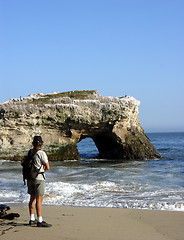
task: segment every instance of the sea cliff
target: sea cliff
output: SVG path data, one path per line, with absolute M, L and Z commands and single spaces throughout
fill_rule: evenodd
M 138 116 L 138 107 L 141 103 L 134 98 L 129 96 L 117 97 L 110 97 L 100 96 L 97 91 L 73 91 L 60 93 L 56 92 L 51 94 L 32 94 L 25 98 L 12 99 L 0 105 L 0 159 L 20 160 L 25 154 L 29 148 L 31 148 L 33 136 L 37 135 L 41 135 L 44 140 L 43 148 L 46 152 L 50 160 L 79 159 L 79 153 L 76 145 L 83 139 L 88 137 L 92 138 L 98 149 L 100 158 L 111 159 L 123 159 L 127 160 L 136 159 L 152 159 L 160 156 L 142 129 Z

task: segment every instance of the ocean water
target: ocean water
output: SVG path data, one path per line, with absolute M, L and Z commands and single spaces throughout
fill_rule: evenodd
M 50 163 L 51 169 L 46 174 L 46 192 L 43 204 L 50 205 L 97 207 L 130 208 L 133 209 L 146 209 L 176 211 L 184 211 L 184 133 L 151 133 L 147 135 L 162 157 L 161 159 L 129 161 L 109 161 L 105 159 L 97 159 L 98 151 L 91 139 L 85 139 L 78 144 L 78 148 L 81 157 L 81 161 L 72 161 L 56 162 Z M 0 160 L 0 203 L 8 203 L 27 204 L 29 200 L 29 196 L 27 193 L 27 187 L 23 185 L 20 162 Z

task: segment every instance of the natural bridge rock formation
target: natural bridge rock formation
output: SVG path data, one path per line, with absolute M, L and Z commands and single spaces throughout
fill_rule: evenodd
M 26 153 L 28 149 L 32 147 L 32 140 L 34 135 L 41 135 L 44 140 L 44 144 L 43 148 L 47 153 L 50 160 L 79 159 L 79 154 L 77 148 L 77 144 L 83 139 L 89 137 L 93 139 L 99 151 L 99 157 L 107 159 L 148 159 L 160 157 L 141 127 L 138 117 L 138 106 L 141 103 L 132 97 L 126 96 L 120 98 L 116 97 L 106 97 L 98 95 L 98 91 L 74 91 L 70 92 L 47 94 L 33 94 L 25 98 L 16 99 L 12 99 L 0 105 L 0 159 L 20 160 L 22 156 Z

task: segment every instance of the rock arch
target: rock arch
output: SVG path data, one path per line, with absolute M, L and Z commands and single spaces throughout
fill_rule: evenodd
M 138 106 L 141 103 L 132 97 L 126 96 L 120 98 L 110 97 L 106 97 L 98 95 L 97 91 L 70 91 L 72 92 L 47 94 L 33 94 L 25 98 L 10 100 L 0 105 L 0 109 L 3 109 L 3 118 L 0 118 L 0 140 L 1 144 L 0 151 L 0 159 L 10 159 L 19 160 L 31 146 L 33 135 L 42 135 L 45 143 L 44 148 L 48 155 L 50 160 L 79 159 L 79 153 L 76 145 L 83 139 L 88 137 L 92 138 L 98 148 L 100 157 L 108 159 L 148 159 L 160 157 L 156 150 L 144 132 L 140 124 L 138 117 Z

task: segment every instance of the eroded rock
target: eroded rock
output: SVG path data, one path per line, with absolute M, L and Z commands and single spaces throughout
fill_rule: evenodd
M 116 97 L 106 97 L 98 95 L 98 91 L 71 91 L 71 92 L 47 94 L 33 94 L 25 98 L 17 99 L 12 99 L 0 105 L 0 109 L 3 109 L 3 117 L 0 118 L 0 159 L 7 159 L 20 160 L 22 157 L 31 146 L 32 140 L 35 135 L 41 135 L 44 140 L 44 144 L 43 148 L 47 153 L 50 160 L 79 159 L 79 154 L 77 148 L 77 144 L 83 139 L 89 137 L 93 139 L 99 151 L 99 157 L 109 159 L 150 159 L 160 157 L 156 150 L 140 125 L 138 117 L 138 106 L 141 103 L 132 97 L 126 96 L 120 98 Z

